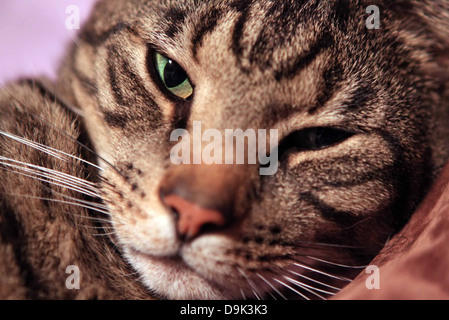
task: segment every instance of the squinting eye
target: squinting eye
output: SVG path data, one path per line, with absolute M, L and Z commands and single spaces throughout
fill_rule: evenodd
M 336 128 L 326 127 L 314 127 L 293 132 L 282 141 L 279 147 L 281 153 L 289 149 L 294 149 L 298 151 L 309 151 L 323 149 L 340 143 L 354 135 L 354 133 Z
M 156 69 L 157 73 L 165 87 L 174 95 L 185 100 L 192 96 L 193 92 L 193 88 L 188 77 L 186 73 L 180 65 L 176 62 L 157 52 L 155 52 L 154 55 Z

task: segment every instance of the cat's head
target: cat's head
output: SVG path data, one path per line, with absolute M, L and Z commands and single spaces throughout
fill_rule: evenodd
M 443 106 L 439 94 L 441 87 L 436 58 L 445 30 L 430 27 L 444 21 L 425 22 L 424 6 L 414 2 L 378 2 L 380 16 L 369 17 L 377 11 L 367 11 L 368 4 L 352 1 L 170 1 L 108 0 L 99 3 L 67 60 L 60 79 L 73 103 L 83 110 L 89 135 L 101 159 L 104 199 L 110 210 L 119 246 L 148 287 L 166 298 L 220 298 L 263 297 L 297 291 L 309 297 L 314 297 L 300 285 L 301 275 L 318 276 L 318 272 L 336 264 L 366 263 L 403 224 L 423 195 L 446 154 L 440 141 L 441 131 L 435 116 Z M 169 139 L 175 129 L 184 129 L 194 138 L 194 121 L 201 122 L 200 134 L 208 130 L 224 137 L 226 129 L 252 130 L 260 142 L 259 132 L 266 132 L 268 149 L 278 160 L 275 173 L 263 175 L 260 169 L 268 166 L 258 161 L 254 164 L 174 164 L 172 150 L 177 144 Z M 376 18 L 380 19 L 380 29 L 371 28 Z M 210 143 L 202 136 L 202 152 Z

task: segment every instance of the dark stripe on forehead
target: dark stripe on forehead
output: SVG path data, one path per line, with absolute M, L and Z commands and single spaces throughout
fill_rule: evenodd
M 300 23 L 305 20 L 301 13 L 304 7 L 304 5 L 309 2 L 306 0 L 292 2 L 284 1 L 273 1 L 270 7 L 265 14 L 265 21 L 269 22 L 269 26 L 264 27 L 260 32 L 257 39 L 251 48 L 250 59 L 252 63 L 259 61 L 264 61 L 268 63 L 266 59 L 271 56 L 274 49 L 284 46 L 291 38 L 297 30 Z
M 316 103 L 313 107 L 308 110 L 308 114 L 313 114 L 317 112 L 321 107 L 325 106 L 328 101 L 332 98 L 341 86 L 341 82 L 343 78 L 343 74 L 344 70 L 341 64 L 336 61 L 330 68 L 326 69 L 323 73 L 323 84 L 321 88 L 320 87 L 320 92 L 317 98 Z
M 367 79 L 365 83 L 360 86 L 351 94 L 351 98 L 345 104 L 349 112 L 350 111 L 354 111 L 362 108 L 367 106 L 368 102 L 372 101 L 372 100 L 376 99 L 376 93 L 374 89 Z
M 337 26 L 340 30 L 344 32 L 347 30 L 351 14 L 350 13 L 351 8 L 350 7 L 350 1 L 346 0 L 336 0 L 334 4 L 334 14 L 335 22 Z
M 187 16 L 186 12 L 184 9 L 176 7 L 170 7 L 165 13 L 164 17 L 168 25 L 166 29 L 165 30 L 165 34 L 169 37 L 173 37 L 182 30 L 182 26 Z
M 80 34 L 79 37 L 81 40 L 93 46 L 100 46 L 105 42 L 111 37 L 125 30 L 126 31 L 138 36 L 138 32 L 129 25 L 124 22 L 120 22 L 113 26 L 107 30 L 100 33 L 95 33 L 91 30 L 85 31 Z
M 241 44 L 241 39 L 243 35 L 244 26 L 248 18 L 249 13 L 252 5 L 253 5 L 253 1 L 236 1 L 231 3 L 230 7 L 237 11 L 240 15 L 235 24 L 233 33 L 232 38 L 232 45 L 231 49 L 239 63 L 241 60 L 242 55 L 243 51 L 243 48 Z M 243 69 L 243 71 L 247 72 L 249 70 Z
M 297 75 L 305 68 L 312 63 L 317 56 L 326 49 L 332 46 L 334 42 L 334 40 L 332 36 L 329 32 L 325 32 L 315 43 L 311 45 L 310 49 L 304 53 L 301 54 L 286 66 L 281 67 L 280 69 L 276 70 L 274 74 L 275 78 L 279 81 L 283 79 L 292 79 Z
M 201 17 L 199 18 L 198 23 L 195 28 L 195 33 L 192 39 L 192 52 L 193 56 L 197 61 L 197 51 L 201 46 L 204 38 L 207 34 L 212 33 L 217 26 L 220 19 L 222 17 L 223 11 L 216 8 L 211 8 Z

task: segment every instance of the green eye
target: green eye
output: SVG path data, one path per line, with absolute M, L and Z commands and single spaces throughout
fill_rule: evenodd
M 159 53 L 155 52 L 155 57 L 156 69 L 158 74 L 164 85 L 170 92 L 176 96 L 185 100 L 189 98 L 193 93 L 193 88 L 188 77 L 186 73 L 180 65 L 176 62 Z

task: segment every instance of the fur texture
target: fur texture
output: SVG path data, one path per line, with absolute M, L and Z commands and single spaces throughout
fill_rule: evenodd
M 449 109 L 447 95 L 448 6 L 446 1 L 377 1 L 381 14 L 381 30 L 366 29 L 366 7 L 371 4 L 363 1 L 181 1 L 101 0 L 62 65 L 60 77 L 52 92 L 54 98 L 25 83 L 2 91 L 0 129 L 95 163 L 99 168 L 81 162 L 74 166 L 39 154 L 3 135 L 0 147 L 1 156 L 61 171 L 93 183 L 108 222 L 95 224 L 107 237 L 94 240 L 73 214 L 59 214 L 70 207 L 18 198 L 11 193 L 56 197 L 58 192 L 76 197 L 72 192 L 16 175 L 17 171 L 0 172 L 7 188 L 2 197 L 2 219 L 12 226 L 1 230 L 3 236 L 18 226 L 42 231 L 34 241 L 17 233 L 14 241 L 2 240 L 1 247 L 7 258 L 0 268 L 11 268 L 10 288 L 18 285 L 40 297 L 50 297 L 41 287 L 42 265 L 56 271 L 53 266 L 78 263 L 98 292 L 107 288 L 124 297 L 143 297 L 146 293 L 142 285 L 159 297 L 172 299 L 205 298 L 321 297 L 346 284 L 358 269 L 342 267 L 367 264 L 387 242 L 406 223 L 448 158 Z M 192 129 L 193 121 L 201 121 L 204 129 L 279 129 L 279 170 L 275 176 L 260 176 L 256 165 L 173 165 L 170 161 L 170 133 L 176 128 Z M 176 232 L 177 216 L 164 202 L 164 192 L 176 193 L 205 208 L 227 210 L 224 227 L 201 230 L 201 234 L 187 241 Z M 154 70 L 154 51 L 178 62 L 193 83 L 194 93 L 190 100 L 174 99 L 160 84 Z M 346 137 L 324 148 L 299 149 L 298 143 L 310 138 L 310 128 L 324 128 L 324 137 L 331 138 L 333 132 L 347 132 Z M 49 129 L 54 125 L 76 139 L 81 132 L 95 155 Z M 39 257 L 29 261 L 31 272 L 22 274 L 23 263 L 12 252 L 19 250 L 29 260 L 35 254 Z M 62 252 L 80 257 L 73 263 L 57 249 L 62 240 L 67 241 Z M 137 283 L 122 276 L 129 267 L 136 271 Z M 111 265 L 110 275 L 97 283 L 95 276 Z M 79 119 L 62 106 L 69 106 L 83 116 Z M 63 285 L 50 271 L 48 281 Z M 66 297 L 69 293 L 60 288 L 55 297 Z M 88 217 L 93 212 L 77 211 L 79 216 Z M 303 282 L 322 291 L 304 289 Z M 316 281 L 327 282 L 325 290 Z M 36 114 L 47 121 L 36 122 Z

